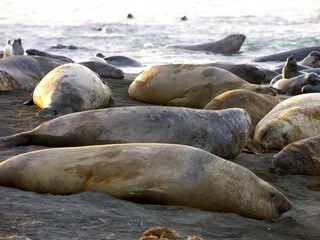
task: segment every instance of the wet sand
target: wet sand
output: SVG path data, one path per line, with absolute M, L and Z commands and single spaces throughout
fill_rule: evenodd
M 257 155 L 243 153 L 233 161 L 246 167 L 284 193 L 294 203 L 294 209 L 284 214 L 280 218 L 271 220 L 258 220 L 247 218 L 234 214 L 209 212 L 182 206 L 145 205 L 117 199 L 102 193 L 90 192 L 64 196 L 60 196 L 48 194 L 44 195 L 12 188 L 0 187 L 1 200 L 0 205 L 0 239 L 124 239 L 139 239 L 143 232 L 151 227 L 164 226 L 174 229 L 184 238 L 188 236 L 196 235 L 206 239 L 320 239 L 320 177 L 293 175 L 280 176 L 268 171 L 273 153 Z M 34 117 L 39 108 L 35 106 L 26 106 L 21 104 L 27 99 L 29 94 L 22 92 L 0 92 L 0 137 L 31 129 L 45 122 Z M 129 98 L 126 92 L 131 80 L 117 80 L 105 79 L 111 88 L 116 102 L 115 106 L 146 105 Z M 22 147 L 0 148 L 0 161 L 21 153 L 46 148 L 41 146 L 20 146 Z

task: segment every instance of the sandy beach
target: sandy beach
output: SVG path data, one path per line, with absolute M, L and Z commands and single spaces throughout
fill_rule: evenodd
M 273 153 L 257 155 L 242 153 L 233 161 L 248 168 L 260 177 L 273 185 L 287 196 L 294 203 L 294 209 L 284 214 L 279 219 L 265 220 L 258 220 L 247 218 L 234 214 L 209 212 L 181 206 L 143 205 L 113 198 L 103 193 L 89 192 L 64 196 L 59 196 L 48 194 L 43 195 L 12 188 L 0 187 L 1 198 L 0 205 L 0 239 L 124 239 L 138 239 L 144 231 L 151 227 L 162 226 L 170 227 L 179 233 L 183 239 L 189 236 L 196 235 L 206 239 L 320 239 L 320 177 L 315 177 L 296 175 L 289 175 L 281 176 L 269 171 Z M 37 106 L 26 106 L 21 104 L 28 98 L 29 93 L 19 92 L 0 92 L 0 137 L 32 129 L 45 121 L 35 118 L 36 113 L 40 110 Z M 133 77 L 129 76 L 124 80 L 105 79 L 112 90 L 117 107 L 144 104 L 128 98 L 127 89 Z M 4 148 L 0 148 L 0 161 L 21 153 L 45 148 L 44 146 L 27 146 Z

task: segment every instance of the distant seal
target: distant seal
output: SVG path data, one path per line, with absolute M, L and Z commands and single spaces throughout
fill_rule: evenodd
M 313 47 L 309 47 L 299 48 L 274 54 L 264 56 L 253 59 L 253 61 L 258 62 L 277 61 L 286 61 L 287 58 L 291 55 L 292 55 L 299 61 L 303 60 L 304 58 L 308 56 L 308 54 L 312 52 L 313 51 L 320 51 L 320 46 L 311 46 Z
M 6 58 L 0 59 L 0 91 L 20 90 L 30 92 L 34 90 L 34 89 L 42 78 L 53 69 L 63 64 L 64 62 L 54 59 L 44 57 L 36 56 L 14 56 Z
M 179 48 L 194 51 L 204 51 L 223 54 L 233 54 L 238 52 L 243 44 L 246 38 L 246 36 L 242 34 L 231 34 L 221 40 L 203 43 L 197 44 L 180 44 L 164 46 L 167 48 Z
M 314 73 L 305 73 L 303 74 L 292 78 L 286 79 L 281 79 L 271 86 L 275 89 L 281 94 L 292 95 L 297 95 L 303 93 L 302 88 L 306 85 L 320 85 L 320 80 L 318 74 Z
M 124 77 L 124 72 L 120 69 L 105 62 L 97 62 L 97 58 L 96 61 L 87 61 L 79 62 L 79 65 L 80 64 L 87 67 L 91 70 L 95 72 L 101 77 L 106 78 L 123 79 Z M 57 55 L 37 50 L 33 49 L 28 49 L 30 50 L 25 51 L 30 55 L 44 56 L 49 58 L 56 59 L 65 63 L 73 63 L 74 61 L 67 57 L 61 55 Z
M 50 118 L 73 112 L 75 112 L 107 107 L 112 98 L 112 94 L 110 89 L 107 85 L 103 84 L 99 77 L 93 72 L 87 68 L 79 64 L 73 63 L 65 64 L 58 67 L 49 72 L 38 84 L 33 93 L 33 103 L 43 109 L 37 113 L 37 117 L 42 118 Z
M 282 69 L 282 74 L 277 76 L 271 80 L 270 85 L 272 86 L 278 81 L 281 79 L 287 79 L 295 77 L 300 75 L 304 73 L 300 71 L 299 72 L 297 62 L 294 56 L 292 55 L 288 57 L 285 64 Z
M 88 57 L 88 58 L 84 60 L 89 62 L 90 61 L 94 61 L 104 63 L 106 63 L 106 61 L 102 58 L 95 56 L 90 56 L 92 57 Z
M 280 150 L 287 145 L 298 140 L 320 135 L 320 114 L 319 110 L 320 100 L 320 93 L 311 93 L 309 94 L 304 94 L 291 97 L 283 101 L 276 106 L 257 124 L 254 135 L 254 141 L 263 146 L 264 149 L 269 150 Z
M 237 64 L 226 62 L 212 62 L 214 63 L 202 64 L 203 65 L 207 66 L 218 67 L 224 69 L 236 75 L 250 83 L 258 84 L 262 84 L 265 80 L 266 76 L 266 73 L 262 70 L 255 66 L 250 64 Z
M 189 19 L 185 16 L 184 16 L 179 19 L 182 21 L 187 21 Z
M 236 157 L 243 149 L 248 137 L 250 125 L 250 118 L 244 109 L 235 108 L 218 111 L 212 111 L 184 108 L 179 108 L 156 106 L 137 106 L 134 107 L 109 108 L 68 114 L 46 122 L 31 131 L 0 138 L 0 146 L 14 146 L 32 144 L 50 146 L 73 146 L 115 143 L 145 142 L 164 143 L 173 143 L 194 146 L 206 150 L 219 156 L 227 159 Z
M 250 129 L 249 138 L 253 138 L 254 131 L 256 126 L 259 121 L 277 105 L 281 100 L 277 97 L 266 94 L 260 94 L 249 90 L 243 89 L 237 89 L 235 90 L 228 91 L 219 95 L 210 101 L 204 108 L 208 110 L 219 110 L 231 108 L 241 108 L 246 110 L 249 115 L 251 119 L 251 125 Z
M 294 206 L 281 192 L 246 168 L 230 161 L 225 160 L 200 149 L 188 146 L 171 144 L 136 143 L 134 144 L 122 144 L 51 149 L 40 150 L 19 155 L 8 159 L 0 164 L 0 185 L 41 193 L 62 194 L 72 194 L 87 191 L 103 192 L 117 198 L 142 203 L 174 205 L 182 205 L 209 211 L 235 213 L 247 217 L 258 219 L 270 219 L 279 217 L 283 213 L 288 211 Z
M 278 153 L 273 156 L 272 163 L 273 165 L 271 169 L 275 171 L 280 174 L 295 174 L 316 176 L 320 176 L 320 135 L 318 136 L 312 137 L 296 141 L 290 144 L 285 147 Z
M 77 63 L 80 64 L 84 66 L 97 73 L 100 77 L 105 78 L 119 79 L 123 79 L 124 77 L 124 72 L 120 69 L 112 65 L 105 62 L 89 61 L 83 61 L 85 62 L 81 62 Z
M 161 105 L 181 106 L 202 109 L 215 97 L 224 92 L 236 89 L 246 89 L 261 93 L 267 93 L 276 95 L 276 91 L 272 88 L 249 83 L 228 71 L 220 68 L 204 66 L 195 64 L 169 64 L 167 65 L 162 65 L 154 66 L 146 70 L 136 77 L 136 78 L 130 85 L 128 91 L 130 97 L 139 101 Z
M 127 16 L 128 19 L 133 19 L 134 18 L 132 14 L 130 13 L 128 13 Z
M 22 45 L 22 41 L 19 37 L 18 39 L 15 39 L 12 44 L 12 47 L 13 55 L 24 55 L 24 49 Z
M 108 63 L 115 66 L 120 67 L 140 67 L 144 65 L 141 62 L 134 58 L 126 56 L 118 55 L 111 56 L 107 57 L 101 53 L 97 53 L 96 56 L 102 58 Z
M 66 63 L 71 63 L 75 62 L 71 59 L 67 57 L 60 55 L 53 54 L 46 52 L 35 49 L 27 49 L 26 52 L 29 55 L 41 56 L 49 58 L 56 59 L 60 61 L 62 61 Z

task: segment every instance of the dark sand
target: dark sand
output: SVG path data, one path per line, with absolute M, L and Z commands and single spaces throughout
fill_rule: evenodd
M 268 171 L 273 154 L 258 155 L 246 154 L 241 154 L 234 161 L 248 168 L 283 192 L 294 203 L 294 209 L 284 214 L 280 218 L 271 220 L 257 220 L 243 217 L 235 214 L 208 212 L 180 206 L 141 205 L 114 198 L 102 193 L 88 192 L 66 196 L 42 195 L 13 188 L 0 187 L 1 198 L 0 205 L 0 239 L 130 239 L 138 239 L 145 230 L 151 227 L 164 226 L 174 229 L 183 237 L 197 235 L 205 239 L 310 239 L 320 239 L 320 177 L 293 175 L 280 176 Z M 34 128 L 43 122 L 35 117 L 38 107 L 34 106 L 25 106 L 21 104 L 29 95 L 25 92 L 0 92 L 0 136 L 4 136 Z M 107 80 L 115 96 L 116 106 L 143 105 L 127 97 L 128 80 Z M 40 146 L 22 146 L 24 147 L 0 148 L 0 161 L 21 153 L 45 148 Z

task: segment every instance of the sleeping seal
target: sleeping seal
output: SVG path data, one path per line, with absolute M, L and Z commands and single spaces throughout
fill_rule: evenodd
M 50 118 L 69 113 L 107 107 L 112 97 L 110 88 L 102 82 L 96 74 L 87 68 L 79 64 L 73 63 L 69 63 L 60 66 L 54 69 L 45 76 L 38 84 L 33 93 L 33 103 L 43 109 L 37 113 L 37 117 L 44 118 Z
M 130 85 L 128 91 L 130 97 L 139 101 L 144 102 L 161 105 L 179 106 L 203 109 L 213 98 L 226 91 L 237 89 L 246 89 L 260 93 L 264 93 L 274 95 L 278 94 L 275 90 L 269 87 L 255 84 L 251 84 L 230 72 L 220 68 L 206 66 L 195 64 L 169 64 L 165 65 L 154 66 L 146 70 L 136 77 L 136 78 Z
M 320 176 L 320 135 L 308 138 L 296 141 L 290 144 L 285 147 L 278 153 L 274 155 L 272 161 L 274 170 L 278 173 L 283 174 L 296 174 L 316 176 Z
M 309 93 L 295 96 L 285 100 L 280 103 L 269 112 L 256 126 L 254 136 L 254 141 L 263 146 L 264 149 L 269 150 L 280 150 L 287 145 L 298 140 L 320 135 L 320 113 L 319 109 L 320 101 L 320 93 Z
M 194 146 L 205 150 L 227 159 L 236 157 L 243 149 L 247 141 L 251 122 L 250 118 L 245 110 L 237 108 L 228 109 L 219 111 L 213 111 L 185 108 L 179 108 L 159 106 L 137 106 L 133 107 L 122 107 L 101 109 L 68 114 L 43 123 L 33 130 L 16 134 L 11 136 L 0 138 L 0 146 L 15 146 L 32 144 L 50 146 L 77 146 L 113 143 L 130 143 L 139 142 L 172 143 Z
M 171 144 L 137 143 L 135 144 L 122 144 L 50 149 L 41 150 L 19 155 L 0 163 L 0 185 L 41 193 L 64 194 L 72 194 L 88 190 L 106 193 L 117 198 L 143 203 L 174 205 L 183 205 L 209 211 L 235 213 L 247 217 L 259 219 L 269 219 L 276 218 L 292 208 L 292 203 L 278 190 L 246 168 L 230 161 L 225 160 L 200 149 L 188 146 Z

